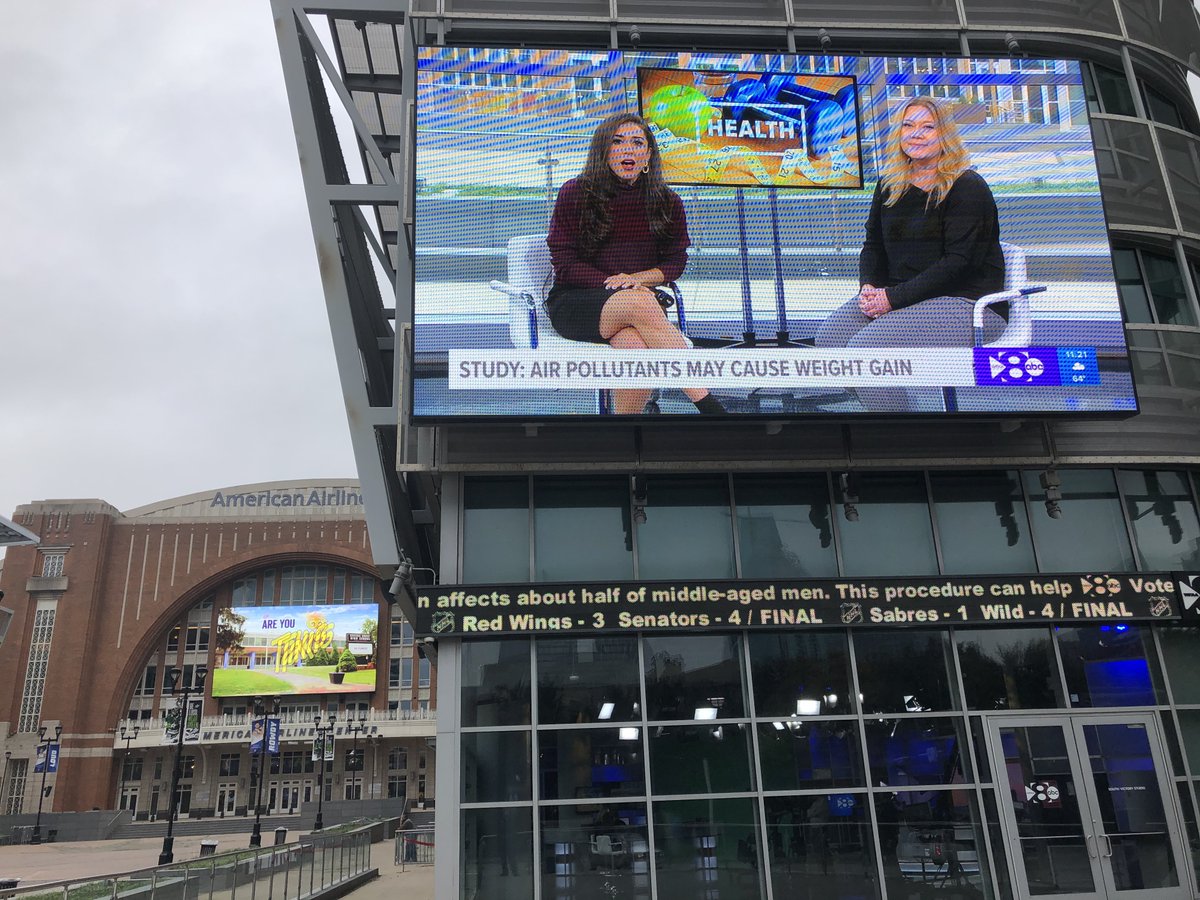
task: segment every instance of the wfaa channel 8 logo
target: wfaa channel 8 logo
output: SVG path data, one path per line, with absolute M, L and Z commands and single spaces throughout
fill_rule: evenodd
M 1091 348 L 974 348 L 974 364 L 976 384 L 995 386 L 1028 386 L 1095 385 L 1101 383 L 1095 350 Z

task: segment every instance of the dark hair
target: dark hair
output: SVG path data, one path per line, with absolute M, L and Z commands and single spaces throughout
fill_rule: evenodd
M 645 133 L 650 153 L 647 172 L 641 175 L 637 187 L 644 191 L 647 216 L 651 231 L 656 238 L 665 238 L 670 232 L 672 204 L 672 192 L 663 179 L 657 142 L 641 117 L 633 113 L 615 113 L 602 121 L 593 134 L 584 168 L 576 180 L 583 193 L 579 226 L 581 249 L 585 256 L 592 256 L 608 237 L 612 229 L 611 203 L 621 183 L 608 165 L 608 154 L 614 135 L 621 126 L 631 123 L 638 125 Z

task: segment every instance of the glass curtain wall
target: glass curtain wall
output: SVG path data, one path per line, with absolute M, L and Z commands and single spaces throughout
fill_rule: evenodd
M 1119 469 L 1096 467 L 1058 469 L 1061 498 L 1052 501 L 1042 483 L 1043 470 L 994 469 L 856 473 L 846 478 L 826 473 L 638 476 L 645 492 L 637 495 L 629 476 L 468 477 L 464 482 L 461 583 L 546 582 L 595 579 L 796 578 L 1191 570 L 1200 568 L 1200 529 L 1194 472 L 1182 469 Z
M 533 898 L 563 900 L 594 897 L 762 899 L 769 886 L 773 897 L 891 898 L 932 895 L 953 898 L 1011 897 L 996 804 L 1008 802 L 1010 771 L 991 771 L 984 717 L 1017 712 L 1066 715 L 1072 711 L 1154 713 L 1167 751 L 1174 792 L 1168 815 L 1196 842 L 1195 781 L 1200 778 L 1200 629 L 1132 624 L 987 629 L 828 630 L 573 639 L 463 641 L 461 659 L 463 725 L 461 767 L 463 897 L 481 883 L 491 896 Z

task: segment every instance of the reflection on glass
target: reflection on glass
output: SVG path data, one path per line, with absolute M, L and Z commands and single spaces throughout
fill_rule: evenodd
M 648 477 L 646 521 L 638 526 L 637 533 L 640 578 L 645 580 L 679 578 L 731 578 L 735 576 L 730 506 L 727 479 L 723 476 L 698 476 L 694 477 Z
M 985 886 L 989 881 L 983 856 L 984 836 L 972 795 L 966 791 L 902 791 L 892 795 L 876 795 L 875 800 L 885 881 L 889 897 L 929 896 L 951 900 L 975 900 L 984 894 Z
M 1017 471 L 936 472 L 929 474 L 942 552 L 944 573 L 949 574 L 994 574 L 1031 572 L 1036 570 L 1024 500 Z
M 1191 860 L 1191 864 L 1195 872 L 1200 876 L 1200 829 L 1197 825 L 1195 810 L 1187 782 L 1175 782 L 1175 797 L 1179 804 L 1185 827 L 1186 843 Z
M 526 477 L 508 478 L 473 478 L 464 481 L 462 557 L 463 583 L 522 583 L 529 581 L 529 534 L 528 483 Z
M 527 800 L 531 798 L 531 736 L 526 731 L 506 731 L 502 732 L 471 732 L 463 734 L 461 740 L 462 769 L 462 802 L 495 802 Z
M 1021 857 L 1030 893 L 1035 896 L 1059 893 L 1091 892 L 1095 885 L 1079 800 L 1079 787 L 1075 782 L 1063 727 L 1059 725 L 1020 727 L 1000 727 L 999 736 L 1007 773 L 1008 791 L 1003 801 L 1009 804 L 1016 819 Z
M 839 523 L 844 571 L 847 576 L 875 576 L 936 575 L 938 571 L 923 473 L 888 472 L 884 473 L 856 473 L 858 521 L 843 520 Z M 839 487 L 838 503 L 844 503 L 846 498 Z
M 1163 571 L 1200 569 L 1200 526 L 1186 475 L 1176 471 L 1144 471 L 1122 470 L 1118 473 L 1144 569 Z
M 640 795 L 645 793 L 645 769 L 640 727 L 555 730 L 539 732 L 539 767 L 541 790 L 540 798 L 546 800 Z
M 1192 709 L 1181 709 L 1177 711 L 1179 718 L 1181 735 L 1190 770 L 1193 774 L 1200 773 L 1200 710 Z
M 1009 852 L 1000 823 L 1000 819 L 995 790 L 985 788 L 982 792 L 983 798 L 984 815 L 994 872 L 999 886 L 999 896 L 1006 899 L 1014 896 L 1009 870 Z
M 847 639 L 843 632 L 752 632 L 748 636 L 756 713 L 761 716 L 832 715 L 854 712 L 856 707 L 851 688 Z
M 1038 709 L 1062 707 L 1060 681 L 1049 631 L 1045 629 L 1015 629 L 997 628 L 956 632 L 958 655 L 968 710 Z
M 633 575 L 633 564 L 628 477 L 535 477 L 534 489 L 535 581 L 569 581 L 630 579 Z
M 1111 869 L 1118 890 L 1140 890 L 1178 886 L 1179 879 L 1167 818 L 1146 727 L 1139 724 L 1084 724 L 1083 729 L 1106 844 L 1111 844 Z
M 932 631 L 906 630 L 885 632 L 856 632 L 853 637 L 859 676 L 862 710 L 867 713 L 941 711 L 955 708 L 950 689 L 948 670 L 948 637 L 944 632 Z M 914 665 L 914 660 L 920 660 L 921 665 Z
M 464 641 L 461 645 L 461 723 L 463 727 L 529 724 L 531 711 L 530 641 L 524 639 L 498 641 Z
M 864 785 L 864 773 L 856 724 L 848 721 L 827 722 L 802 720 L 793 718 L 758 725 L 758 741 L 764 790 L 783 790 L 831 787 L 860 787 Z
M 645 803 L 542 807 L 541 811 L 542 899 L 547 900 L 582 900 L 586 898 L 629 898 L 633 900 L 650 900 L 650 858 Z
M 756 802 L 749 798 L 671 801 L 653 803 L 656 852 L 655 865 L 660 900 L 761 900 L 763 893 L 761 851 L 758 845 L 758 814 Z
M 608 637 L 554 640 L 538 640 L 537 645 L 539 724 L 585 723 L 599 721 L 627 721 L 640 719 L 637 642 L 635 637 L 614 636 Z
M 1141 257 L 1146 278 L 1159 324 L 1193 326 L 1197 323 L 1184 286 L 1183 275 L 1174 258 L 1143 250 Z M 1191 153 L 1185 149 L 1181 159 L 1190 163 Z
M 741 655 L 738 636 L 733 635 L 646 636 L 643 640 L 648 718 L 655 720 L 707 720 L 742 716 L 745 710 Z
M 880 897 L 866 796 L 852 793 L 765 798 L 767 842 L 773 891 L 776 898 L 809 897 L 825 900 L 863 900 Z
M 960 783 L 966 780 L 967 759 L 963 735 L 963 723 L 959 718 L 905 718 L 870 720 L 864 722 L 871 781 L 872 785 L 898 787 L 910 785 Z
M 752 790 L 753 786 L 750 763 L 749 726 L 716 722 L 699 725 L 653 727 L 650 736 L 652 790 L 658 795 L 681 794 L 704 794 Z
M 532 818 L 530 808 L 468 809 L 461 811 L 461 897 L 486 897 L 490 900 L 526 900 L 533 896 L 534 887 Z
M 761 475 L 737 475 L 734 480 L 742 574 L 745 578 L 766 578 L 836 576 L 837 570 L 826 475 L 817 474 L 789 476 Z
M 1039 471 L 1024 470 L 1025 485 L 1034 513 L 1031 522 L 1043 572 L 1097 572 L 1130 571 L 1134 569 L 1134 562 L 1112 471 L 1105 469 L 1060 469 L 1062 500 L 1058 502 L 1062 512 L 1061 518 L 1053 519 L 1044 510 L 1045 492 L 1040 486 Z
M 1071 705 L 1077 707 L 1096 707 L 1152 705 L 1163 701 L 1161 676 L 1149 629 L 1141 626 L 1121 624 L 1055 627 Z
M 1169 711 L 1159 711 L 1158 719 L 1162 734 L 1162 739 L 1168 750 L 1172 772 L 1176 776 L 1183 777 L 1185 772 L 1180 741 L 1175 726 L 1173 717 Z

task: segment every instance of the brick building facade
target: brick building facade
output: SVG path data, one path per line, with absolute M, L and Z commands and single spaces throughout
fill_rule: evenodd
M 46 500 L 19 506 L 13 520 L 41 537 L 41 545 L 9 549 L 0 578 L 13 619 L 0 653 L 0 683 L 12 686 L 0 699 L 0 749 L 9 753 L 0 787 L 0 815 L 36 810 L 41 777 L 33 778 L 39 726 L 62 725 L 60 765 L 48 782 L 47 812 L 133 807 L 139 819 L 166 813 L 172 748 L 163 745 L 162 711 L 174 702 L 163 687 L 165 671 L 177 666 L 187 676 L 202 662 L 212 671 L 217 651 L 210 640 L 219 610 L 230 605 L 265 605 L 287 600 L 289 586 L 302 587 L 315 603 L 334 603 L 349 597 L 379 605 L 376 690 L 362 693 L 281 697 L 285 753 L 296 759 L 282 768 L 277 760 L 267 781 L 274 811 L 294 811 L 305 799 L 315 799 L 313 765 L 307 764 L 315 714 L 363 720 L 352 739 L 363 751 L 338 755 L 326 778 L 327 799 L 379 799 L 423 791 L 427 765 L 432 796 L 432 755 L 423 739 L 433 735 L 433 674 L 415 650 L 410 631 L 391 608 L 374 572 L 357 484 L 341 479 L 242 486 L 178 498 L 123 513 L 102 500 Z M 186 815 L 241 813 L 251 802 L 245 736 L 251 698 L 215 698 L 205 690 L 202 745 L 188 747 Z M 138 725 L 138 737 L 126 743 L 118 731 Z

